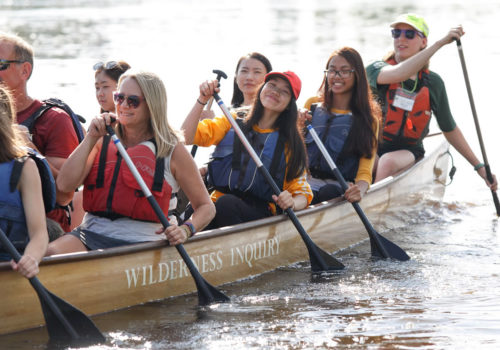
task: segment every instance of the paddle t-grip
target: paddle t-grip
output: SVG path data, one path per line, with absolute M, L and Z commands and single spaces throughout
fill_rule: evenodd
M 221 78 L 227 79 L 227 77 L 226 73 L 220 70 L 215 69 L 214 68 L 213 73 L 217 75 L 216 78 L 217 79 L 219 83 L 218 82 L 218 87 L 220 86 L 220 82 Z

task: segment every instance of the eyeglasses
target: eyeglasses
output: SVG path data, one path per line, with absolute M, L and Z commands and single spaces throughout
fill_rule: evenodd
M 268 81 L 265 85 L 264 87 L 269 89 L 275 92 L 280 96 L 286 97 L 290 97 L 291 96 L 291 92 L 289 90 L 285 89 L 280 89 L 275 83 Z
M 353 72 L 354 72 L 356 71 L 353 69 L 346 70 L 348 69 L 340 70 L 336 70 L 331 68 L 329 69 L 324 71 L 325 74 L 334 76 L 336 75 L 342 78 L 349 78 Z
M 24 63 L 24 61 L 16 60 L 10 60 L 0 59 L 0 71 L 1 71 L 5 70 L 9 68 L 10 64 L 15 63 Z
M 420 37 L 424 38 L 423 32 L 422 34 L 421 32 L 411 29 L 393 29 L 391 30 L 392 36 L 395 39 L 399 38 L 402 33 L 404 33 L 405 37 L 410 40 L 414 38 L 416 33 Z
M 128 96 L 122 93 L 115 92 L 113 95 L 114 100 L 117 105 L 120 105 L 126 100 L 128 106 L 133 108 L 135 109 L 139 107 L 141 101 L 145 100 L 144 99 L 143 97 L 135 95 L 130 95 Z
M 104 68 L 107 70 L 113 69 L 114 68 L 118 66 L 118 62 L 114 61 L 109 61 L 105 63 L 101 61 L 102 62 L 97 62 L 93 67 L 94 71 L 100 70 L 100 69 Z

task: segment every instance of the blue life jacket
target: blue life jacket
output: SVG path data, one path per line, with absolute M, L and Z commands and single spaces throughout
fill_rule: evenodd
M 55 182 L 48 163 L 44 157 L 32 149 L 28 149 L 27 156 L 15 159 L 9 162 L 0 163 L 0 226 L 17 249 L 22 253 L 29 240 L 25 215 L 20 193 L 17 188 L 25 161 L 28 157 L 34 160 L 39 172 L 42 186 L 42 193 L 46 212 L 53 210 L 56 203 L 56 191 Z
M 21 252 L 23 252 L 29 240 L 29 238 L 23 204 L 22 205 L 21 195 L 17 187 L 17 182 L 12 177 L 14 166 L 20 160 L 13 160 L 4 163 L 0 163 L 0 227 L 5 233 L 14 246 Z M 4 252 L 6 251 L 0 243 L 0 251 Z
M 268 202 L 272 202 L 273 190 L 259 170 L 239 139 L 235 134 L 234 129 L 231 128 L 225 136 L 216 147 L 211 157 L 211 161 L 208 165 L 208 175 L 207 182 L 221 192 L 226 193 L 231 193 L 240 197 L 251 196 L 264 200 Z M 279 188 L 282 189 L 284 183 L 286 167 L 286 162 L 284 150 L 284 140 L 277 130 L 269 133 L 262 133 L 251 130 L 245 130 L 244 125 L 243 128 L 245 135 L 264 165 L 271 175 Z M 244 124 L 239 120 L 238 121 L 240 126 Z
M 336 114 L 328 112 L 325 108 L 312 105 L 311 109 L 313 112 L 312 125 L 334 162 L 346 181 L 354 181 L 359 167 L 359 158 L 355 156 L 349 155 L 344 151 L 346 142 L 349 135 L 352 123 L 352 114 Z M 308 154 L 309 168 L 312 176 L 318 178 L 326 178 L 335 179 L 334 174 L 315 142 L 311 135 L 307 134 L 305 140 Z

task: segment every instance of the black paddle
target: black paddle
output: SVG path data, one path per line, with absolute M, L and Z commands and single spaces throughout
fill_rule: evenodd
M 186 264 L 194 280 L 197 287 L 199 304 L 203 306 L 206 305 L 219 302 L 228 302 L 230 299 L 224 294 L 208 283 L 202 276 L 187 253 L 182 244 L 177 244 L 175 247 Z M 128 166 L 156 214 L 165 228 L 170 225 L 167 218 L 161 209 L 156 200 L 145 183 L 121 142 L 110 125 L 106 126 L 108 132 L 111 136 L 123 159 L 124 159 Z
M 378 233 L 373 227 L 358 203 L 354 202 L 352 204 L 364 225 L 369 235 L 371 247 L 371 252 L 373 256 L 396 259 L 402 261 L 406 261 L 410 259 L 404 250 Z M 348 185 L 330 155 L 313 127 L 309 124 L 307 128 L 330 167 L 341 186 L 344 191 L 348 190 Z
M 463 72 L 467 90 L 468 95 L 476 129 L 479 141 L 483 159 L 488 181 L 493 184 L 493 178 L 488 161 L 480 127 L 478 117 L 476 111 L 474 102 L 470 83 L 465 62 L 462 45 L 460 39 L 456 40 L 458 50 Z M 491 190 L 495 207 L 496 209 L 497 216 L 500 216 L 500 205 L 498 197 L 496 191 Z
M 39 297 L 49 336 L 50 342 L 58 344 L 87 345 L 87 346 L 105 342 L 105 338 L 90 318 L 81 311 L 67 302 L 48 291 L 42 284 L 37 277 L 31 277 L 29 281 Z M 13 258 L 17 263 L 21 259 L 21 255 L 7 237 L 4 232 L 0 228 L 0 241 L 2 246 Z
M 311 268 L 313 272 L 329 271 L 342 269 L 346 267 L 342 263 L 320 248 L 313 242 L 303 227 L 295 214 L 291 208 L 284 210 L 301 236 L 308 250 L 311 264 Z M 263 175 L 275 194 L 279 195 L 281 191 L 276 184 L 269 172 L 264 166 L 260 159 L 248 141 L 238 125 L 216 91 L 213 95 L 215 99 L 246 149 Z
M 217 78 L 218 82 L 218 86 L 220 86 L 220 81 L 221 77 L 225 79 L 227 79 L 227 75 L 223 71 L 214 69 L 213 72 L 213 73 L 217 74 L 216 80 Z M 198 147 L 197 145 L 193 145 L 191 149 L 191 154 L 193 158 L 195 157 Z M 210 98 L 210 99 L 206 108 L 204 108 L 208 111 L 210 110 L 213 102 L 213 98 Z

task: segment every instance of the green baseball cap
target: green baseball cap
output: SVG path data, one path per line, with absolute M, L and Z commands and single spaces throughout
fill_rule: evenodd
M 405 14 L 403 14 L 397 17 L 395 21 L 390 24 L 390 27 L 395 27 L 397 24 L 402 23 L 408 24 L 420 32 L 426 37 L 428 37 L 429 32 L 429 28 L 423 17 L 420 16 L 415 14 L 409 13 Z

